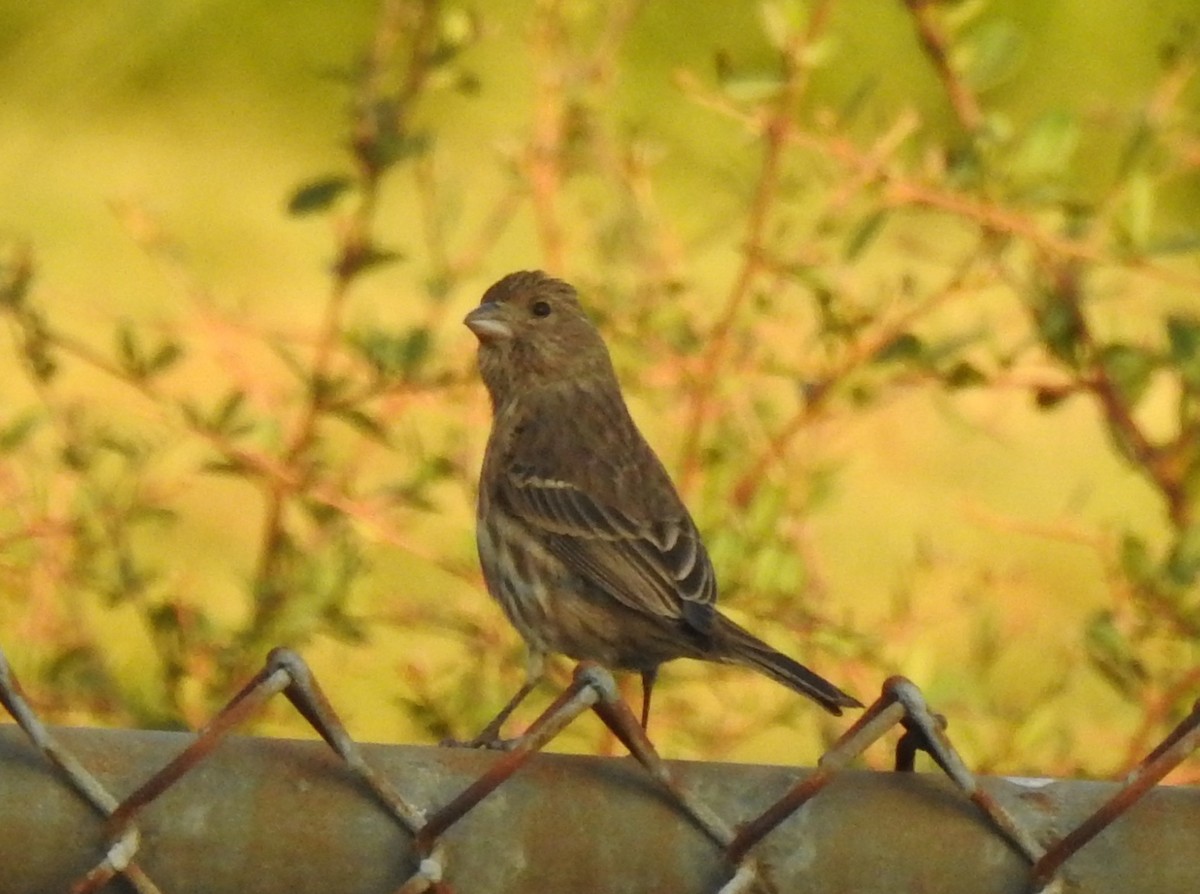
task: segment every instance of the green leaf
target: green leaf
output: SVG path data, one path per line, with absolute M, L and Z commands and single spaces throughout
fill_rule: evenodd
M 287 203 L 287 210 L 290 215 L 299 216 L 326 210 L 335 202 L 340 195 L 352 187 L 353 181 L 349 177 L 342 175 L 328 175 L 313 180 L 299 186 L 292 194 Z
M 1200 232 L 1184 230 L 1152 237 L 1142 248 L 1144 254 L 1156 256 L 1191 254 L 1200 250 Z
M 801 64 L 810 69 L 820 68 L 828 63 L 836 56 L 840 45 L 838 40 L 832 35 L 826 35 L 804 46 L 799 56 Z
M 379 420 L 357 408 L 349 407 L 337 407 L 332 410 L 334 416 L 344 421 L 356 430 L 383 445 L 390 444 L 387 430 Z
M 435 273 L 425 279 L 424 284 L 426 293 L 431 301 L 438 304 L 443 303 L 450 295 L 455 282 L 451 274 L 443 271 Z
M 1200 392 L 1200 320 L 1192 318 L 1173 315 L 1167 318 L 1167 329 L 1171 361 L 1189 391 Z
M 870 406 L 877 398 L 878 391 L 865 383 L 855 383 L 847 390 L 847 397 L 851 406 L 855 408 L 864 408 Z
M 92 693 L 108 691 L 109 679 L 95 647 L 88 645 L 66 646 L 50 663 L 45 672 L 45 680 L 60 692 L 69 691 Z
M 185 633 L 180 622 L 180 612 L 177 606 L 171 603 L 157 605 L 146 612 L 146 618 L 153 631 L 158 634 L 168 634 L 174 637 L 181 636 Z
M 475 73 L 467 71 L 460 71 L 454 83 L 454 89 L 465 96 L 472 97 L 478 96 L 482 90 L 482 80 Z
M 841 104 L 838 110 L 838 119 L 841 125 L 848 128 L 870 105 L 870 100 L 874 98 L 879 88 L 880 78 L 873 76 L 867 76 L 862 79 Z
M 1186 465 L 1182 481 L 1185 496 L 1192 505 L 1196 505 L 1200 500 L 1200 451 L 1194 451 Z M 1181 437 L 1190 439 L 1190 443 L 1194 445 L 1200 442 L 1200 426 L 1193 423 L 1192 427 Z
M 240 390 L 230 392 L 205 423 L 207 428 L 218 433 L 228 433 L 232 431 L 239 415 L 245 404 L 245 393 Z
M 405 379 L 413 379 L 430 354 L 433 342 L 432 334 L 427 327 L 417 327 L 406 333 L 401 343 L 400 368 Z
M 360 270 L 381 266 L 406 259 L 406 255 L 398 250 L 388 249 L 373 245 L 364 252 L 356 269 Z
M 449 7 L 442 12 L 439 24 L 441 41 L 454 47 L 461 48 L 468 45 L 478 39 L 481 25 L 476 13 L 472 10 L 461 7 Z
M 989 0 L 961 0 L 953 4 L 944 4 L 944 8 L 939 10 L 944 27 L 952 34 L 960 31 L 979 18 L 986 12 L 989 5 Z
M 981 133 L 985 143 L 1008 145 L 1013 141 L 1016 127 L 1011 116 L 995 109 L 990 109 L 985 112 Z M 980 176 L 986 173 L 983 168 L 983 158 L 976 159 L 980 164 Z
M 1055 110 L 1046 113 L 1037 118 L 1024 135 L 1013 160 L 1013 173 L 1026 180 L 1034 181 L 1061 177 L 1065 174 L 1079 144 L 1080 128 L 1073 116 L 1061 110 Z
M 142 360 L 140 348 L 135 331 L 128 323 L 122 323 L 117 332 L 117 349 L 119 361 L 124 372 L 136 379 L 144 378 L 145 373 L 144 364 Z
M 873 242 L 881 231 L 887 220 L 889 212 L 884 208 L 871 214 L 854 229 L 849 238 L 844 252 L 846 260 L 854 260 Z
M 1126 238 L 1135 250 L 1143 250 L 1150 242 L 1154 220 L 1156 199 L 1154 182 L 1149 174 L 1140 171 L 1131 175 L 1127 181 L 1125 201 L 1121 221 Z
M 1126 533 L 1122 539 L 1120 550 L 1119 559 L 1121 570 L 1129 580 L 1138 585 L 1144 585 L 1151 581 L 1156 575 L 1155 563 L 1144 540 L 1136 535 Z
M 334 409 L 336 404 L 347 396 L 353 383 L 347 375 L 313 374 L 307 384 L 314 405 L 323 409 Z
M 361 644 L 368 640 L 369 624 L 363 619 L 347 613 L 341 603 L 332 603 L 327 605 L 322 613 L 322 619 L 326 625 L 324 632 L 344 642 L 355 644 Z
M 183 355 L 183 349 L 177 342 L 169 341 L 161 345 L 145 366 L 148 375 L 154 375 L 164 371 L 175 364 Z
M 925 351 L 925 344 L 919 337 L 911 333 L 900 333 L 883 345 L 874 355 L 872 359 L 876 363 L 899 362 L 908 362 L 921 359 Z
M 31 313 L 23 332 L 24 338 L 22 346 L 27 360 L 35 378 L 42 383 L 51 382 L 58 370 L 58 363 L 52 352 L 52 343 L 44 322 L 40 316 Z
M 33 276 L 32 254 L 26 246 L 18 246 L 12 253 L 12 259 L 0 266 L 0 307 L 18 311 L 24 308 Z
M 1057 387 L 1046 386 L 1035 389 L 1035 404 L 1039 410 L 1049 410 L 1055 408 L 1074 393 L 1074 389 L 1069 387 Z
M 1043 344 L 1052 356 L 1074 368 L 1079 364 L 1080 341 L 1084 333 L 1083 324 L 1078 311 L 1069 297 L 1062 296 L 1056 291 L 1051 291 L 1044 294 L 1041 306 L 1038 310 L 1037 317 L 1038 330 Z
M 805 11 L 801 4 L 795 0 L 763 0 L 757 5 L 763 32 L 771 46 L 777 50 L 784 50 L 792 38 L 805 23 Z
M 201 410 L 193 403 L 189 401 L 181 401 L 179 407 L 185 421 L 191 428 L 202 429 L 207 428 L 207 423 Z
M 31 410 L 6 425 L 0 431 L 0 453 L 9 453 L 20 447 L 36 429 L 43 420 Z
M 374 159 L 380 168 L 391 166 L 405 160 L 426 154 L 433 143 L 432 135 L 426 132 L 407 134 L 384 132 L 380 137 L 374 153 Z
M 88 470 L 95 458 L 95 450 L 77 440 L 72 440 L 63 445 L 60 455 L 62 463 L 68 468 L 77 472 L 83 472 Z
M 349 344 L 372 368 L 376 375 L 384 379 L 397 379 L 408 381 L 415 378 L 430 355 L 433 343 L 432 333 L 427 327 L 419 326 L 398 335 L 380 330 L 367 330 L 352 334 L 349 338 Z
M 301 500 L 301 505 L 306 513 L 319 527 L 326 528 L 345 519 L 345 513 L 341 508 L 331 505 L 325 501 L 306 498 Z
M 1125 180 L 1146 155 L 1156 142 L 1155 130 L 1146 119 L 1142 118 L 1132 132 L 1122 149 L 1117 171 L 1117 180 Z
M 335 274 L 345 278 L 351 278 L 368 269 L 384 265 L 405 259 L 405 255 L 398 251 L 383 248 L 372 244 L 359 249 L 352 249 L 344 253 L 335 265 Z
M 1134 407 L 1141 399 L 1160 361 L 1158 356 L 1145 349 L 1131 345 L 1118 343 L 1105 346 L 1100 354 L 1100 364 L 1105 374 L 1118 390 L 1127 406 Z
M 1192 586 L 1200 572 L 1200 523 L 1195 523 L 1182 530 L 1173 546 L 1166 564 L 1166 571 L 1172 583 L 1187 587 Z
M 950 389 L 960 389 L 979 386 L 987 384 L 988 380 L 985 374 L 972 364 L 966 361 L 959 361 L 941 374 L 942 381 Z
M 256 474 L 252 468 L 240 459 L 234 458 L 224 458 L 226 459 L 210 460 L 202 464 L 203 471 L 216 474 L 247 478 L 252 477 Z
M 1173 315 L 1167 319 L 1167 328 L 1172 360 L 1178 363 L 1190 363 L 1200 358 L 1200 320 L 1188 317 Z
M 775 97 L 782 88 L 782 80 L 780 76 L 764 73 L 757 74 L 736 74 L 721 79 L 720 84 L 721 89 L 729 98 L 741 102 L 750 103 L 761 102 Z
M 299 382 L 307 382 L 309 375 L 309 371 L 295 354 L 290 347 L 278 339 L 270 339 L 269 345 L 272 351 Z
M 151 504 L 137 504 L 129 508 L 127 519 L 131 526 L 144 524 L 163 525 L 174 523 L 178 518 L 178 512 L 168 507 Z
M 1025 56 L 1026 42 L 1023 35 L 1012 22 L 1000 18 L 982 23 L 961 40 L 952 53 L 952 61 L 954 68 L 961 72 L 968 84 L 977 91 L 985 91 L 1003 84 L 1014 76 L 1020 68 Z
M 1145 669 L 1137 657 L 1127 638 L 1118 628 L 1111 613 L 1103 612 L 1093 618 L 1087 628 L 1085 638 L 1089 658 L 1098 671 L 1126 698 L 1136 698 L 1147 677 Z
M 430 511 L 436 508 L 429 494 L 430 486 L 451 476 L 461 474 L 461 469 L 448 457 L 437 454 L 423 457 L 419 466 L 407 480 L 389 489 L 393 495 L 414 507 Z
M 94 434 L 94 446 L 99 447 L 127 461 L 132 465 L 138 465 L 148 456 L 147 444 L 116 430 L 109 430 L 99 429 Z
M 174 341 L 166 341 L 155 350 L 153 355 L 149 357 L 135 329 L 126 323 L 122 323 L 117 332 L 117 352 L 121 368 L 131 377 L 137 380 L 144 380 L 170 367 L 183 355 L 182 347 Z

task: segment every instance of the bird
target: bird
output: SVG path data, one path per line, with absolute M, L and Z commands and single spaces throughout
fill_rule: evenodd
M 628 410 L 607 346 L 583 308 L 574 287 L 537 269 L 510 273 L 489 287 L 463 322 L 478 339 L 477 367 L 490 399 L 493 420 L 481 467 L 477 499 L 476 542 L 486 588 L 525 642 L 527 658 L 525 684 L 469 745 L 497 747 L 505 720 L 544 677 L 546 657 L 555 654 L 641 675 L 641 725 L 648 728 L 652 692 L 660 665 L 680 657 L 747 666 L 804 695 L 835 715 L 862 703 L 811 670 L 762 641 L 716 609 L 718 581 L 699 532 L 662 462 L 643 436 Z

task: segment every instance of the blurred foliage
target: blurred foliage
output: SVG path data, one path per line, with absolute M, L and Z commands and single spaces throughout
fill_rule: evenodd
M 39 238 L 11 239 L 0 265 L 0 302 L 13 348 L 0 403 L 0 628 L 6 652 L 52 718 L 164 726 L 201 724 L 277 643 L 304 650 L 358 735 L 431 739 L 474 732 L 521 679 L 518 643 L 482 592 L 473 554 L 471 501 L 488 415 L 457 320 L 486 284 L 513 268 L 541 266 L 574 282 L 608 335 L 627 393 L 706 533 L 729 611 L 866 700 L 888 673 L 905 673 L 925 689 L 979 770 L 1102 774 L 1122 771 L 1187 710 L 1200 687 L 1200 20 L 1189 3 L 1164 3 L 1116 23 L 1120 4 L 884 3 L 784 0 L 690 8 L 632 1 L 513 4 L 502 12 L 424 0 L 384 0 L 373 26 L 356 4 L 339 32 L 343 63 L 287 82 L 290 118 L 266 109 L 282 72 L 256 60 L 253 46 L 288 51 L 287 29 L 217 3 L 186 5 L 109 85 L 93 113 L 175 121 L 204 59 L 242 58 L 244 116 L 179 129 L 245 138 L 237 168 L 269 132 L 257 172 L 278 166 L 275 143 L 341 130 L 341 156 L 305 152 L 281 165 L 293 186 L 277 202 L 307 235 L 301 249 L 285 248 L 278 216 L 242 237 L 250 187 L 182 239 L 140 200 L 107 196 L 117 221 L 168 284 L 150 309 L 109 280 L 89 278 L 87 305 L 64 300 Z M 770 684 L 735 670 L 683 664 L 663 674 L 653 730 L 668 755 L 795 760 L 842 726 Z M 220 298 L 184 246 L 213 238 L 224 231 L 258 276 L 282 276 L 296 257 L 327 279 L 289 279 L 255 304 Z M 31 50 L 49 43 L 43 20 L 10 4 L 10 93 L 32 105 Z M 335 83 L 345 112 L 313 116 L 303 96 Z M 157 74 L 168 48 L 186 36 L 203 37 L 181 68 Z M 1093 52 L 1096 32 L 1128 33 L 1116 60 Z M 297 733 L 301 722 L 277 708 L 261 727 Z M 305 47 L 323 18 L 309 10 L 292 38 Z M 581 726 L 566 747 L 613 748 Z

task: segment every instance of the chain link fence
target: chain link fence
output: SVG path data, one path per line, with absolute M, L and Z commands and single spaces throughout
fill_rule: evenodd
M 350 738 L 299 655 L 276 649 L 260 672 L 200 734 L 48 728 L 41 724 L 0 652 L 0 699 L 20 727 L 0 728 L 0 893 L 46 891 L 271 892 L 610 892 L 894 891 L 951 892 L 1154 892 L 1190 894 L 1200 890 L 1200 789 L 1155 786 L 1200 746 L 1200 705 L 1121 783 L 975 777 L 958 757 L 941 718 L 931 712 L 917 688 L 901 677 L 886 681 L 882 694 L 811 769 L 662 761 L 619 696 L 608 673 L 582 665 L 570 687 L 504 752 L 406 746 L 359 746 Z M 227 736 L 238 724 L 282 692 L 344 761 L 340 766 L 320 743 Z M 587 711 L 594 711 L 628 748 L 634 760 L 538 754 L 564 728 Z M 863 750 L 900 725 L 895 774 L 849 769 Z M 927 753 L 946 776 L 911 772 L 918 751 Z

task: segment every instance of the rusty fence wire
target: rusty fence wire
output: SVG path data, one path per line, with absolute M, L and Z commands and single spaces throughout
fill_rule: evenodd
M 20 727 L 0 726 L 0 892 L 136 890 L 139 894 L 201 892 L 544 892 L 877 892 L 1200 892 L 1200 788 L 1155 785 L 1200 746 L 1200 704 L 1120 783 L 977 777 L 963 764 L 939 719 L 912 683 L 899 676 L 811 769 L 662 761 L 603 669 L 580 666 L 571 685 L 506 752 L 407 746 L 359 746 L 350 738 L 299 655 L 277 648 L 262 670 L 200 734 L 47 728 L 37 717 L 0 652 L 0 700 Z M 282 692 L 344 762 L 340 766 L 320 743 L 227 736 L 238 724 Z M 629 750 L 633 760 L 537 754 L 556 734 L 587 710 L 596 712 Z M 865 748 L 896 726 L 902 727 L 893 774 L 850 769 Z M 917 751 L 927 752 L 946 777 L 911 772 Z

